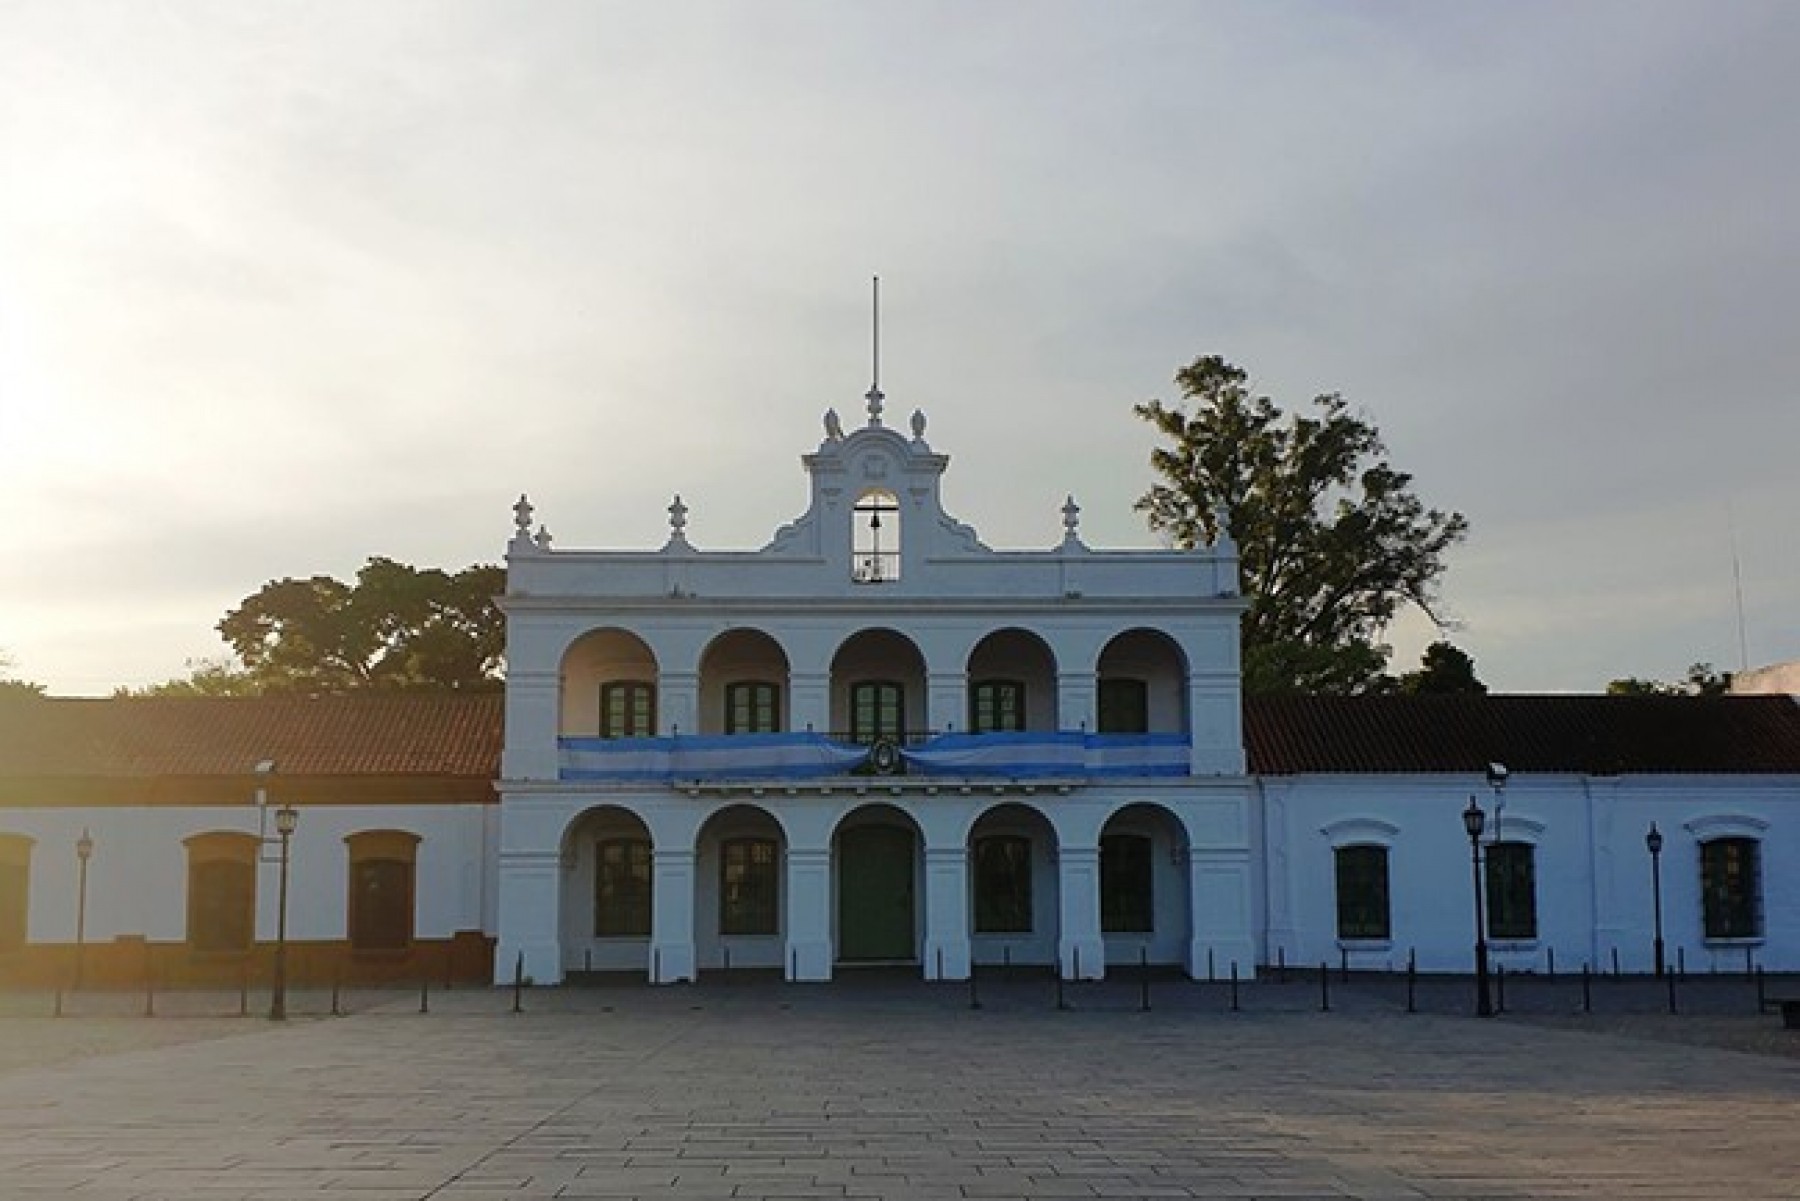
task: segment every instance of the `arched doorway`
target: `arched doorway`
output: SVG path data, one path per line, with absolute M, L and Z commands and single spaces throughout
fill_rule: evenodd
M 889 805 L 863 807 L 846 816 L 837 829 L 834 840 L 836 903 L 836 959 L 842 963 L 916 963 L 919 931 L 919 830 L 908 815 Z
M 653 915 L 653 845 L 649 830 L 637 814 L 621 806 L 607 805 L 588 810 L 570 824 L 562 845 L 562 877 L 559 936 L 565 973 L 639 971 L 647 970 Z
M 1191 925 L 1188 879 L 1185 864 L 1186 841 L 1176 816 L 1158 804 L 1140 803 L 1125 805 L 1110 816 L 1099 839 L 1099 875 L 1101 926 L 1108 964 L 1137 964 L 1141 957 L 1154 964 L 1184 964 Z

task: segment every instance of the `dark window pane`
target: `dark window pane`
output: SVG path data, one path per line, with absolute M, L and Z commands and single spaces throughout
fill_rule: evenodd
M 1154 930 L 1152 839 L 1139 835 L 1106 835 L 1100 839 L 1100 878 L 1102 930 L 1107 933 L 1150 932 Z
M 1335 849 L 1335 863 L 1338 937 L 1345 940 L 1364 939 L 1389 939 L 1390 931 L 1387 848 L 1378 846 L 1348 846 Z
M 601 685 L 600 737 L 606 738 L 647 737 L 655 733 L 654 685 L 640 681 L 620 681 Z
M 196 951 L 236 951 L 248 949 L 253 943 L 255 870 L 250 861 L 210 860 L 191 865 L 189 877 L 188 941 Z
M 1147 691 L 1146 683 L 1142 680 L 1123 678 L 1101 678 L 1098 684 L 1099 732 L 1105 734 L 1147 733 L 1149 729 Z
M 752 838 L 727 841 L 721 847 L 720 933 L 728 935 L 772 935 L 778 933 L 778 865 L 777 844 L 774 840 Z
M 402 950 L 411 943 L 413 932 L 413 866 L 408 862 L 391 859 L 365 859 L 351 865 L 350 935 L 353 948 L 363 950 Z
M 1002 835 L 979 838 L 975 843 L 975 929 L 982 933 L 1022 933 L 1033 930 L 1031 841 L 1023 836 Z
M 887 681 L 870 681 L 853 684 L 851 691 L 851 741 L 868 745 L 884 738 L 898 740 L 903 737 L 903 690 L 899 683 Z
M 1529 844 L 1501 842 L 1486 847 L 1486 886 L 1489 936 L 1496 939 L 1536 939 L 1537 933 L 1535 886 L 1534 847 Z
M 971 731 L 977 733 L 1021 731 L 1025 728 L 1024 721 L 1025 707 L 1023 682 L 1007 680 L 989 680 L 979 682 L 972 686 L 970 724 Z
M 651 931 L 652 907 L 652 850 L 649 841 L 641 839 L 613 839 L 598 843 L 595 903 L 595 934 L 601 937 L 648 937 Z
M 1747 838 L 1723 838 L 1702 843 L 1700 847 L 1705 937 L 1710 938 L 1753 938 L 1761 936 L 1761 922 L 1759 842 Z
M 729 734 L 778 732 L 780 727 L 779 688 L 771 682 L 748 681 L 727 685 L 725 692 L 725 732 Z

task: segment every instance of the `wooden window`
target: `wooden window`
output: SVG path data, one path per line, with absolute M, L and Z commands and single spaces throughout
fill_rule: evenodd
M 1101 678 L 1098 683 L 1098 706 L 1099 732 L 1103 734 L 1140 734 L 1149 732 L 1147 684 L 1144 680 L 1129 678 Z
M 1030 839 L 1015 835 L 995 835 L 975 840 L 975 928 L 978 933 L 1024 933 L 1033 930 L 1032 868 Z
M 1753 838 L 1733 837 L 1714 839 L 1700 844 L 1704 934 L 1707 939 L 1748 939 L 1762 937 L 1760 893 L 1760 844 Z
M 600 738 L 650 737 L 655 733 L 655 690 L 653 684 L 643 681 L 615 681 L 601 685 L 600 722 Z
M 1102 835 L 1100 842 L 1100 877 L 1102 930 L 1106 933 L 1149 933 L 1155 929 L 1154 914 L 1152 840 L 1147 836 L 1132 834 Z
M 204 952 L 240 952 L 250 949 L 255 939 L 256 856 L 260 843 L 256 835 L 234 832 L 217 832 L 196 835 L 184 840 L 188 853 L 187 906 L 187 942 L 193 950 Z
M 399 951 L 409 948 L 415 936 L 416 859 L 419 835 L 395 829 L 357 832 L 345 837 L 349 857 L 347 921 L 350 946 L 357 951 Z
M 1022 731 L 1025 727 L 1025 688 L 1022 682 L 1014 680 L 985 680 L 974 683 L 971 688 L 970 729 L 975 733 Z
M 862 744 L 871 744 L 882 739 L 901 740 L 904 730 L 904 691 L 900 683 L 889 681 L 867 681 L 853 684 L 851 690 L 851 741 Z
M 637 838 L 602 839 L 598 844 L 595 886 L 595 935 L 601 937 L 649 937 L 652 925 L 652 846 L 648 840 Z
M 20 835 L 0 835 L 0 951 L 17 949 L 26 943 L 28 935 L 30 860 L 34 840 Z
M 1374 844 L 1337 847 L 1334 853 L 1337 915 L 1337 937 L 1342 940 L 1386 940 L 1391 938 L 1388 849 Z
M 1537 921 L 1535 901 L 1535 848 L 1528 843 L 1500 842 L 1486 847 L 1486 886 L 1488 910 L 1488 935 L 1495 939 L 1529 940 L 1537 938 Z
M 772 935 L 778 933 L 779 866 L 778 845 L 774 840 L 762 838 L 742 838 L 725 841 L 721 846 L 720 930 L 723 935 Z
M 779 687 L 773 683 L 761 681 L 744 681 L 727 685 L 725 689 L 725 730 L 726 734 L 774 733 L 780 730 Z

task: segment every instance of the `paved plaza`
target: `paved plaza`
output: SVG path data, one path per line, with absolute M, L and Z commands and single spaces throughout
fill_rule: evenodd
M 0 1196 L 184 1201 L 206 1198 L 498 1201 L 503 1198 L 1125 1198 L 1755 1198 L 1800 1197 L 1800 1060 L 1532 1025 L 1343 1005 L 1326 1014 L 1298 1006 L 1232 1013 L 1187 1006 L 1058 1009 L 1002 996 L 976 1011 L 951 986 L 907 988 L 773 987 L 579 990 L 528 993 L 526 1013 L 510 1014 L 508 993 L 480 990 L 433 995 L 428 1015 L 409 997 L 390 997 L 347 1018 L 305 1016 L 281 1025 L 254 1018 L 0 1017 L 0 1038 L 43 1054 L 0 1059 Z

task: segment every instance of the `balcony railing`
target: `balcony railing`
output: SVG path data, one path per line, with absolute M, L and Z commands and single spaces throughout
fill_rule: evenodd
M 634 783 L 740 780 L 813 780 L 879 771 L 887 773 L 970 779 L 1082 779 L 1188 775 L 1190 739 L 1184 734 L 1090 734 L 1078 731 L 1053 732 L 949 733 L 878 742 L 874 747 L 814 732 L 607 739 L 568 737 L 559 739 L 559 772 L 561 780 Z

